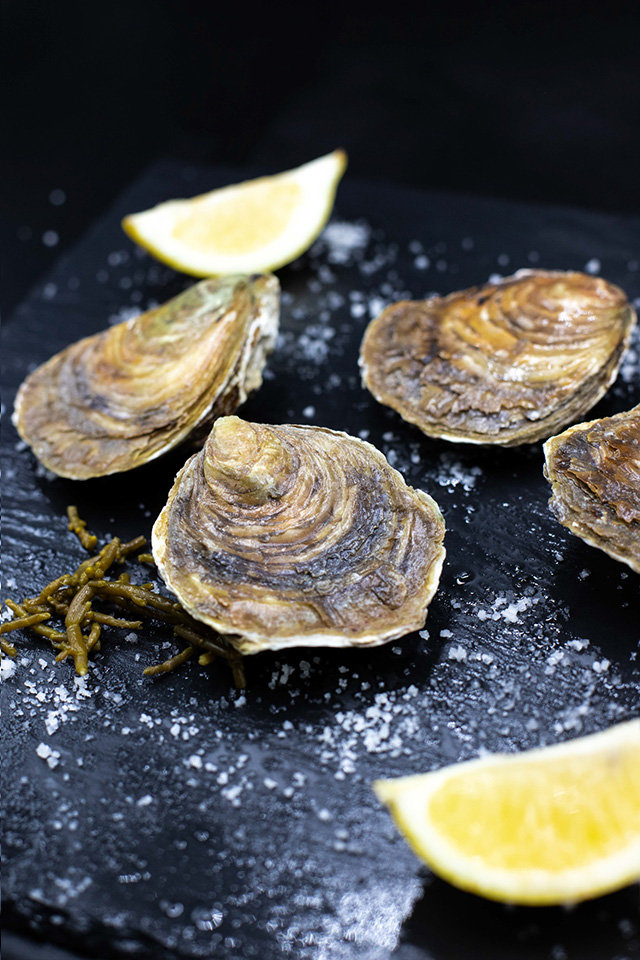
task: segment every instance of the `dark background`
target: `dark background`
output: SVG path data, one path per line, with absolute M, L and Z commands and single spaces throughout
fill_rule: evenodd
M 636 0 L 463 2 L 455 0 L 375 6 L 338 3 L 247 6 L 200 0 L 117 0 L 106 3 L 5 0 L 3 58 L 5 67 L 2 236 L 4 251 L 3 304 L 6 314 L 53 261 L 148 163 L 163 156 L 277 172 L 343 145 L 349 151 L 351 176 L 525 200 L 565 203 L 611 211 L 640 213 L 640 75 L 637 58 L 640 17 Z M 64 191 L 64 202 L 50 202 L 52 190 Z

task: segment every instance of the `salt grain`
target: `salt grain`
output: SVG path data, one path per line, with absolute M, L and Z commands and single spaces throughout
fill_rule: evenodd
M 344 265 L 348 264 L 355 254 L 363 250 L 368 244 L 371 234 L 371 229 L 369 225 L 363 222 L 358 223 L 339 221 L 332 221 L 324 230 L 319 239 L 318 248 L 326 248 L 328 263 Z
M 3 656 L 0 662 L 0 677 L 2 681 L 9 679 L 16 672 L 16 662 L 7 656 Z
M 460 645 L 450 647 L 448 652 L 448 656 L 450 660 L 454 660 L 459 662 L 463 661 L 467 659 L 467 650 Z

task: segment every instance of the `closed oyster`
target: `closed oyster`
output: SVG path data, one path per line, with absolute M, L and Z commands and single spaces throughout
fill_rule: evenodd
M 601 279 L 575 272 L 523 270 L 499 282 L 422 301 L 402 301 L 388 307 L 367 327 L 360 354 L 363 382 L 378 400 L 398 411 L 405 420 L 418 426 L 427 435 L 460 442 L 512 445 L 541 440 L 591 409 L 615 378 L 637 316 L 622 290 Z
M 30 374 L 17 392 L 13 421 L 18 431 L 44 465 L 59 476 L 83 480 L 129 470 L 153 459 L 179 444 L 197 429 L 205 435 L 214 417 L 233 412 L 262 381 L 262 370 L 276 338 L 279 310 L 279 283 L 272 274 L 206 279 L 166 303 L 139 316 L 72 344 Z
M 253 424 L 233 416 L 217 420 L 203 450 L 190 459 L 179 474 L 152 532 L 153 553 L 165 583 L 194 617 L 212 626 L 244 654 L 295 646 L 374 646 L 421 628 L 426 618 L 426 609 L 436 590 L 444 558 L 444 522 L 436 502 L 424 492 L 410 488 L 376 448 L 347 434 L 313 426 Z
M 627 564 L 640 574 L 640 404 L 629 411 L 574 426 L 557 436 L 550 438 L 544 445 L 546 477 L 552 485 L 552 496 L 549 502 L 550 508 L 559 521 L 590 545 L 600 548 L 615 559 Z

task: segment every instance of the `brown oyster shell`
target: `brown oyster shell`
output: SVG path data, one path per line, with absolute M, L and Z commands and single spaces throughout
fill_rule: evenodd
M 206 434 L 214 417 L 233 412 L 262 381 L 262 369 L 276 339 L 279 311 L 279 284 L 276 276 L 264 275 L 209 278 L 156 308 L 69 346 L 30 374 L 17 392 L 13 421 L 19 433 L 46 467 L 63 478 L 86 479 L 129 470 L 156 458 L 183 441 L 196 430 Z
M 585 413 L 601 398 L 616 376 L 637 316 L 622 290 L 602 279 L 575 272 L 523 270 L 498 282 L 422 301 L 401 301 L 386 308 L 366 329 L 360 359 L 364 384 L 380 402 L 390 406 L 428 435 L 452 441 L 509 446 L 544 439 Z
M 179 474 L 152 532 L 153 553 L 164 581 L 193 616 L 220 631 L 243 654 L 295 646 L 374 646 L 421 628 L 439 580 L 444 557 L 444 522 L 436 502 L 422 491 L 411 489 L 374 446 L 343 433 L 315 426 L 253 424 L 229 416 L 217 420 L 203 450 L 190 459 Z
M 587 543 L 602 550 L 615 559 L 627 564 L 640 574 L 640 404 L 627 412 L 577 425 L 550 439 L 544 444 L 545 475 L 552 485 L 552 496 L 549 502 L 550 509 L 561 523 Z

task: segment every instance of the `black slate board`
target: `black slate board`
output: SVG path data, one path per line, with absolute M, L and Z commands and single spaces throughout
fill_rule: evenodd
M 290 653 L 252 658 L 247 664 L 248 690 L 238 696 L 225 673 L 191 667 L 157 681 L 141 678 L 142 667 L 164 655 L 170 634 L 159 627 L 135 638 L 106 640 L 85 683 L 77 683 L 68 664 L 55 667 L 50 649 L 23 638 L 15 674 L 3 683 L 3 826 L 5 926 L 86 956 L 147 958 L 256 957 L 434 960 L 465 957 L 618 960 L 640 954 L 638 888 L 634 887 L 572 910 L 507 908 L 461 893 L 434 878 L 415 859 L 370 791 L 372 779 L 430 769 L 489 750 L 515 751 L 588 733 L 637 715 L 640 690 L 638 576 L 559 527 L 548 511 L 540 444 L 514 450 L 478 449 L 428 440 L 360 388 L 356 354 L 368 316 L 390 300 L 458 289 L 525 266 L 595 270 L 640 298 L 640 221 L 560 209 L 410 191 L 355 181 L 348 175 L 339 192 L 333 227 L 312 251 L 279 273 L 283 289 L 282 334 L 262 390 L 242 408 L 248 420 L 312 422 L 368 436 L 408 478 L 437 498 L 446 517 L 448 558 L 425 632 L 371 652 Z M 131 475 L 75 484 L 46 476 L 7 422 L 16 388 L 28 371 L 73 340 L 181 290 L 189 281 L 137 251 L 119 229 L 119 217 L 172 196 L 191 195 L 238 178 L 238 170 L 188 168 L 167 161 L 148 170 L 32 294 L 3 329 L 3 596 L 23 596 L 82 558 L 82 550 L 66 528 L 64 506 L 74 501 L 98 535 L 148 533 L 183 456 L 176 453 Z M 609 415 L 640 402 L 637 336 L 621 377 L 592 415 Z M 4 951 L 27 958 L 27 941 L 10 937 Z

